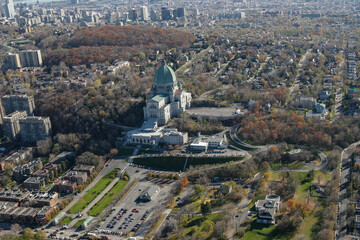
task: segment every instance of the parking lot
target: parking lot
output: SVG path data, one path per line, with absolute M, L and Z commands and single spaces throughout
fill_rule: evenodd
M 168 200 L 170 189 L 172 184 L 157 184 L 153 182 L 148 181 L 143 177 L 131 190 L 112 210 L 110 214 L 97 226 L 96 231 L 97 233 L 104 234 L 119 236 L 127 236 L 131 232 L 137 232 L 141 226 L 145 226 L 150 227 L 149 224 L 143 224 L 150 219 L 154 210 L 162 205 L 164 206 Z M 149 186 L 155 186 L 160 188 L 160 190 L 154 197 L 151 201 L 147 202 L 143 202 L 137 201 L 140 194 Z M 136 167 L 129 166 L 129 171 L 136 171 Z

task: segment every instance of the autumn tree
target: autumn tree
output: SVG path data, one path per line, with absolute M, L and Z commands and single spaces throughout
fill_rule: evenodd
M 116 149 L 111 149 L 110 152 L 111 157 L 112 156 L 116 156 L 118 154 L 118 150 Z
M 46 156 L 50 153 L 52 146 L 53 143 L 52 142 L 50 138 L 48 138 L 46 139 L 37 141 L 37 150 L 38 154 L 42 156 Z
M 34 232 L 29 228 L 27 228 L 25 229 L 24 230 L 22 235 L 22 239 L 25 240 L 33 240 L 35 235 L 34 236 Z
M 185 177 L 183 178 L 182 178 L 179 184 L 179 187 L 180 191 L 183 191 L 188 184 L 189 184 L 189 180 Z
M 99 157 L 96 155 L 90 152 L 84 152 L 84 153 L 77 157 L 75 161 L 76 161 L 76 164 L 83 164 L 97 166 L 99 163 Z
M 41 230 L 38 230 L 35 235 L 35 240 L 45 240 L 47 239 L 47 235 L 45 231 Z

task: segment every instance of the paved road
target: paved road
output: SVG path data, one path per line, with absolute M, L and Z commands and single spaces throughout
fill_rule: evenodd
M 218 78 L 225 70 L 225 69 L 235 57 L 235 55 L 233 55 L 229 61 L 227 63 L 223 64 L 223 65 L 215 75 L 215 78 Z
M 162 226 L 164 222 L 165 221 L 167 216 L 171 213 L 172 209 L 165 209 L 163 213 L 164 214 L 166 215 L 163 219 L 161 223 L 160 223 L 158 227 L 154 232 L 154 234 L 151 238 L 151 240 L 153 239 L 156 234 Z
M 254 175 L 253 180 L 251 184 L 250 190 L 246 196 L 236 207 L 238 209 L 242 209 L 242 211 L 236 215 L 239 217 L 234 216 L 236 217 L 235 228 L 231 229 L 231 230 L 228 234 L 228 239 L 233 239 L 234 235 L 235 235 L 236 231 L 246 219 L 248 215 L 249 207 L 248 207 L 252 200 L 249 196 L 251 195 L 249 194 L 254 194 L 258 186 L 258 183 L 262 176 L 262 174 L 260 173 L 258 173 Z
M 271 58 L 269 55 L 265 60 L 263 64 L 261 64 L 261 65 L 257 71 L 256 73 L 257 73 L 264 70 L 264 68 L 267 64 Z M 255 78 L 257 74 L 254 74 L 254 76 L 247 80 L 246 79 L 246 83 L 247 81 L 248 83 L 253 81 Z
M 239 145 L 245 148 L 250 149 L 264 149 L 269 147 L 267 146 L 256 146 L 248 144 L 244 142 L 240 139 L 239 139 L 237 135 L 238 129 L 240 126 L 240 124 L 238 124 L 230 128 L 229 133 L 231 140 L 235 142 Z
M 221 87 L 214 89 L 208 91 L 202 94 L 202 95 L 198 97 L 198 100 L 206 100 L 207 96 L 214 92 L 218 90 L 225 90 L 231 87 L 228 85 L 222 85 Z
M 199 57 L 200 58 L 206 55 L 206 54 L 212 47 L 212 45 L 209 45 L 209 47 L 205 49 L 200 52 L 194 57 L 183 65 L 176 70 L 175 73 L 180 72 L 178 71 L 183 71 L 190 65 L 194 62 L 197 61 L 199 61 Z
M 300 70 L 303 70 L 304 65 L 306 60 L 307 60 L 311 53 L 311 49 L 308 49 L 306 53 L 302 55 L 301 59 L 300 60 L 297 67 L 299 70 L 299 71 L 295 78 L 295 82 L 289 89 L 289 96 L 290 96 L 289 100 L 291 100 L 294 96 L 294 91 L 299 88 L 300 84 Z

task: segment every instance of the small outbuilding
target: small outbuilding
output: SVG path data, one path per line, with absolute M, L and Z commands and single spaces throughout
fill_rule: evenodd
M 138 200 L 143 201 L 149 201 L 153 200 L 160 191 L 160 188 L 156 186 L 150 186 L 148 187 L 139 195 Z

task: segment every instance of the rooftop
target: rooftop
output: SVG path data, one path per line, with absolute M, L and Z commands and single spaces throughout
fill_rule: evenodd
M 158 102 L 160 102 L 165 99 L 167 98 L 161 95 L 157 95 L 155 96 L 150 100 L 152 100 Z
M 162 84 L 175 83 L 176 81 L 176 77 L 175 73 L 171 67 L 167 65 L 163 64 L 157 69 L 157 70 L 155 74 L 154 83 L 157 84 Z
M 75 171 L 84 170 L 82 171 L 87 170 L 91 170 L 91 169 L 95 167 L 91 165 L 90 165 L 79 164 L 77 165 L 72 169 Z
M 41 183 L 39 182 L 44 181 L 44 178 L 43 177 L 31 177 L 27 178 L 24 182 L 25 183 Z

